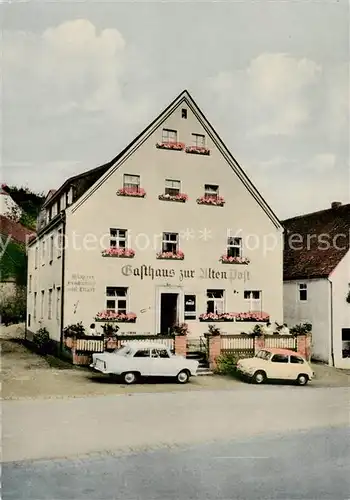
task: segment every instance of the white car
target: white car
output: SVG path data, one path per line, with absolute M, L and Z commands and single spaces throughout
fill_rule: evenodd
M 191 376 L 196 376 L 199 363 L 197 360 L 187 359 L 183 356 L 172 354 L 165 344 L 152 342 L 140 341 L 130 341 L 114 351 L 110 353 L 94 353 L 92 356 L 92 363 L 90 367 L 105 374 L 108 374 L 121 376 L 125 383 L 130 384 L 134 383 L 140 376 L 155 376 L 176 377 L 177 381 L 182 384 L 187 383 Z
M 252 358 L 241 359 L 237 364 L 237 371 L 244 376 L 248 377 L 254 382 L 258 384 L 262 383 L 267 379 L 296 381 L 300 385 L 305 385 L 314 378 L 314 373 L 308 362 L 299 353 L 286 349 L 270 349 L 266 348 L 261 350 Z

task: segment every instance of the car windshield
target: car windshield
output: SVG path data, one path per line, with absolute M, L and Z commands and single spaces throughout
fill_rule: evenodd
M 269 351 L 261 350 L 255 355 L 256 358 L 265 359 L 263 360 L 268 360 L 271 355 L 271 353 Z
M 116 349 L 112 352 L 116 355 L 123 356 L 127 356 L 131 351 L 130 347 L 126 346 L 122 346 L 122 347 Z

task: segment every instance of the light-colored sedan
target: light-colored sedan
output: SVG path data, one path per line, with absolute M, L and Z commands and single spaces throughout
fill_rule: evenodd
M 183 356 L 173 354 L 165 344 L 145 341 L 130 341 L 114 351 L 110 353 L 94 353 L 92 356 L 92 363 L 90 367 L 105 374 L 116 375 L 121 376 L 125 383 L 130 384 L 134 383 L 139 377 L 143 376 L 147 377 L 152 376 L 176 377 L 178 383 L 184 384 L 188 382 L 191 376 L 196 376 L 199 362 L 191 359 L 187 359 Z
M 305 385 L 314 378 L 314 372 L 305 358 L 298 353 L 287 349 L 270 349 L 266 348 L 261 350 L 253 357 L 239 360 L 237 367 L 238 372 L 244 376 L 248 377 L 255 383 L 260 384 L 266 381 L 267 379 L 296 381 L 300 385 Z

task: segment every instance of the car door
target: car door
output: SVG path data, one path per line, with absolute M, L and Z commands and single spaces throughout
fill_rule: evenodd
M 300 373 L 308 373 L 309 369 L 306 365 L 304 359 L 297 355 L 291 355 L 290 358 L 291 375 L 294 380 L 296 380 Z
M 285 354 L 279 354 L 275 353 L 270 359 L 268 373 L 268 377 L 274 379 L 290 379 L 290 369 L 289 356 Z
M 142 376 L 148 376 L 152 374 L 151 365 L 151 350 L 146 348 L 140 348 L 135 351 L 134 356 L 130 360 L 130 371 L 136 371 L 140 372 Z M 129 366 L 126 368 L 129 369 Z
M 152 375 L 157 376 L 172 376 L 177 374 L 174 371 L 174 363 L 172 362 L 172 358 L 166 348 L 153 348 L 151 354 L 151 365 Z

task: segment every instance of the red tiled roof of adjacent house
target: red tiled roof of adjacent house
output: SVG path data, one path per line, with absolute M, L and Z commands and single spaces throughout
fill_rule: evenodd
M 37 234 L 33 231 L 27 228 L 18 222 L 16 222 L 0 214 L 0 233 L 5 236 L 11 235 L 11 237 L 13 240 L 23 244 L 27 243 L 33 237 Z
M 284 262 L 284 280 L 328 277 L 350 249 L 350 204 L 342 205 L 335 202 L 332 208 L 292 218 L 282 221 L 285 231 Z

